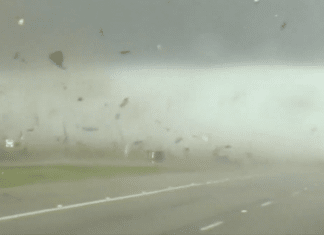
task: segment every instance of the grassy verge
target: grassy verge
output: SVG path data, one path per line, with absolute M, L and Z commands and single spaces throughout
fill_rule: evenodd
M 8 188 L 31 184 L 65 181 L 74 181 L 92 178 L 107 178 L 127 176 L 136 176 L 158 174 L 172 171 L 176 171 L 176 169 L 169 169 L 168 167 L 154 166 L 82 166 L 60 165 L 39 166 L 36 165 L 32 166 L 0 166 L 0 188 Z

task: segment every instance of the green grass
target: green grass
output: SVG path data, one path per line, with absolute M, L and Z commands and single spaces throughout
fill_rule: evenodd
M 54 182 L 65 181 L 73 181 L 86 179 L 91 178 L 107 178 L 123 176 L 140 175 L 145 175 L 156 174 L 170 171 L 169 169 L 161 167 L 154 167 L 150 166 L 146 167 L 113 166 L 92 166 L 88 167 L 84 166 L 52 165 L 50 166 L 35 166 L 3 167 L 5 166 L 0 167 L 0 188 L 8 188 L 31 184 L 40 183 Z

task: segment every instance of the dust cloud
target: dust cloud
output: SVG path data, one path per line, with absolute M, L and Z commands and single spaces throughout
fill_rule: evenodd
M 148 67 L 120 70 L 114 78 L 112 74 L 113 81 L 122 89 L 117 93 L 132 97 L 132 107 L 124 114 L 125 126 L 130 129 L 138 128 L 137 132 L 146 135 L 154 133 L 155 137 L 172 148 L 174 139 L 182 136 L 184 143 L 192 148 L 202 148 L 211 150 L 218 146 L 232 145 L 231 152 L 252 152 L 256 155 L 261 155 L 276 159 L 309 159 L 320 158 L 323 154 L 323 126 L 322 122 L 324 102 L 322 77 L 324 71 L 319 67 L 269 66 L 259 66 L 230 66 L 226 68 L 190 68 L 181 66 L 177 69 L 169 69 L 161 67 L 153 68 Z M 173 133 L 167 133 L 162 129 L 162 125 L 169 126 L 173 129 Z M 192 136 L 202 136 L 207 134 L 211 137 L 205 141 L 201 138 L 192 138 Z M 152 121 L 159 118 L 159 126 Z
M 288 60 L 297 50 L 289 45 L 305 46 L 303 37 L 296 37 L 292 30 L 296 17 L 293 12 L 283 14 L 284 9 L 290 9 L 290 5 L 285 3 L 280 11 L 270 3 L 241 3 L 230 8 L 228 0 L 214 8 L 205 3 L 183 4 L 179 2 L 173 6 L 163 2 L 147 3 L 151 11 L 144 12 L 142 5 L 129 0 L 129 8 L 124 4 L 110 3 L 109 7 L 102 7 L 99 2 L 90 6 L 82 2 L 77 8 L 71 3 L 45 3 L 1 2 L 0 26 L 4 29 L 0 39 L 6 46 L 0 57 L 0 130 L 1 150 L 10 153 L 17 151 L 28 158 L 33 153 L 51 158 L 67 158 L 72 155 L 77 159 L 81 155 L 91 161 L 95 155 L 104 158 L 136 158 L 147 160 L 148 152 L 166 151 L 166 158 L 194 159 L 200 161 L 217 158 L 214 153 L 226 159 L 244 159 L 284 161 L 299 160 L 304 161 L 323 160 L 324 106 L 323 79 L 324 71 L 322 67 L 299 66 L 289 65 Z M 264 55 L 269 59 L 267 65 L 256 62 L 245 63 L 241 61 L 253 61 L 253 56 Z M 311 37 L 313 30 L 305 24 L 303 30 Z M 226 21 L 216 20 L 215 8 Z M 281 57 L 288 63 L 269 63 Z M 225 27 L 224 21 L 232 22 L 232 28 Z M 25 19 L 23 26 L 16 23 L 19 18 Z M 259 33 L 260 38 L 252 36 L 252 29 Z M 241 63 L 229 63 L 234 56 Z M 5 147 L 7 143 L 16 143 L 14 148 Z M 317 21 L 312 18 L 307 21 L 308 26 Z M 246 14 L 239 16 L 235 12 L 242 12 L 243 6 Z M 134 29 L 135 25 L 143 27 L 138 32 Z M 250 20 L 255 16 L 260 16 L 262 20 Z M 189 18 L 185 22 L 179 12 Z M 304 55 L 311 50 L 305 47 Z M 272 11 L 261 11 L 268 7 Z M 279 28 L 285 23 L 285 30 Z M 205 18 L 197 17 L 207 14 Z

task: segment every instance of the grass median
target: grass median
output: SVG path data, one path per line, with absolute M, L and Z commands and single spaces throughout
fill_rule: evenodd
M 135 176 L 159 174 L 178 170 L 159 166 L 82 166 L 60 165 L 39 166 L 35 165 L 33 166 L 0 166 L 0 188 L 8 188 L 31 184 L 64 181 L 76 181 L 91 178 L 107 178 L 129 176 Z

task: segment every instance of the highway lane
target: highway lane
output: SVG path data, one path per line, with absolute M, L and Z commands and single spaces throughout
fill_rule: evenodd
M 324 234 L 324 199 L 323 201 L 324 190 L 323 175 L 316 173 L 308 173 L 306 174 L 295 174 L 283 175 L 269 178 L 263 177 L 247 182 L 244 185 L 250 188 L 251 194 L 259 194 L 260 197 L 247 204 L 242 203 L 238 206 L 223 212 L 216 213 L 216 215 L 206 219 L 201 220 L 173 231 L 169 231 L 164 234 L 224 234 Z M 261 196 L 265 191 L 269 192 L 268 197 Z
M 236 176 L 230 177 L 226 180 L 216 179 L 219 181 L 195 182 L 198 184 L 184 187 L 172 188 L 162 191 L 156 191 L 150 195 L 150 190 L 136 196 L 119 200 L 103 201 L 97 204 L 83 206 L 13 219 L 0 221 L 0 234 L 198 234 L 276 234 L 308 234 L 321 233 L 323 227 L 324 201 L 322 196 L 324 192 L 324 175 L 316 171 L 298 169 L 298 171 L 281 172 L 253 175 L 249 177 Z

